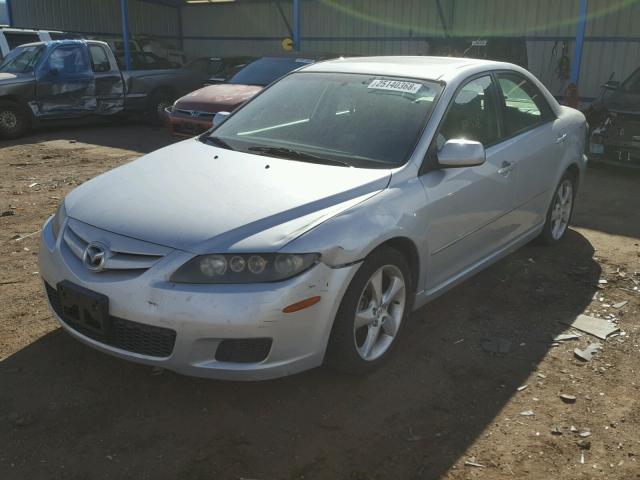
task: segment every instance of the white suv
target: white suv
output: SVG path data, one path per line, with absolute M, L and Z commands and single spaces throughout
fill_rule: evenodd
M 79 34 L 68 33 L 60 31 L 16 28 L 8 27 L 0 27 L 0 60 L 6 56 L 9 52 L 18 46 L 23 44 L 44 41 L 57 40 L 73 38 L 82 38 Z

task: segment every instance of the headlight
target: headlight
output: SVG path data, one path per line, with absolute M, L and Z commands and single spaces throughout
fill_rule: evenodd
M 199 256 L 192 259 L 179 268 L 171 277 L 171 282 L 182 283 L 219 284 L 235 284 L 258 283 L 282 281 L 297 275 L 308 269 L 318 261 L 320 255 L 315 253 L 307 254 L 272 253 L 268 254 L 214 254 Z
M 62 226 L 67 216 L 66 210 L 64 204 L 64 199 L 59 206 L 52 220 L 52 229 L 54 237 L 56 240 L 60 232 Z

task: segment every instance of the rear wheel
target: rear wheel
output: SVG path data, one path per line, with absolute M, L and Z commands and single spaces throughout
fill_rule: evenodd
M 547 213 L 545 225 L 539 239 L 544 244 L 549 245 L 553 245 L 560 241 L 566 233 L 572 216 L 576 191 L 575 187 L 576 183 L 573 175 L 567 172 L 562 178 L 555 192 L 551 204 Z
M 17 138 L 23 135 L 27 131 L 29 124 L 28 117 L 22 108 L 17 104 L 10 102 L 0 102 L 0 138 L 7 139 Z
M 168 90 L 159 90 L 161 91 L 154 92 L 151 97 L 149 111 L 149 117 L 152 124 L 157 125 L 161 125 L 165 122 L 166 114 L 165 109 L 172 105 L 176 97 L 177 96 Z
M 350 373 L 365 373 L 373 369 L 385 360 L 393 350 L 412 305 L 411 275 L 406 261 L 403 255 L 391 248 L 383 248 L 371 254 L 357 272 L 344 296 L 334 323 L 327 351 L 326 362 L 331 367 Z

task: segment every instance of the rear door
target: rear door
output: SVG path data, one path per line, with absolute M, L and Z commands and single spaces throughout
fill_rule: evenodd
M 520 234 L 544 222 L 550 194 L 555 187 L 554 180 L 563 155 L 564 144 L 567 140 L 567 135 L 542 93 L 533 82 L 517 72 L 505 71 L 496 73 L 497 83 L 500 90 L 506 140 L 503 147 L 509 152 L 508 158 L 515 178 L 515 220 L 518 224 Z
M 97 103 L 95 113 L 103 115 L 109 115 L 123 110 L 124 106 L 124 83 L 115 58 L 111 53 L 104 45 L 96 44 L 89 44 L 89 52 L 93 73 L 95 80 L 95 91 Z
M 39 116 L 44 119 L 51 118 L 71 118 L 83 116 L 94 112 L 97 106 L 95 81 L 87 48 L 81 43 L 59 45 L 52 48 L 45 59 L 39 66 L 36 73 L 36 100 Z
M 431 290 L 441 286 L 490 256 L 508 243 L 515 236 L 512 216 L 514 193 L 514 178 L 508 166 L 509 155 L 501 144 L 502 130 L 499 120 L 499 101 L 496 88 L 491 75 L 487 73 L 470 80 L 459 89 L 441 122 L 427 161 L 431 166 L 420 178 L 425 190 L 427 201 L 425 209 L 420 214 L 427 228 L 425 239 L 429 257 L 426 289 Z M 480 166 L 457 168 L 440 168 L 434 165 L 437 153 L 447 140 L 462 138 L 481 142 L 486 150 L 486 162 Z

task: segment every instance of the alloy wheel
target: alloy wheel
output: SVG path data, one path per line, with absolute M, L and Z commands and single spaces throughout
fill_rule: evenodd
M 573 185 L 571 181 L 565 178 L 558 188 L 555 195 L 553 207 L 551 213 L 551 234 L 554 240 L 559 240 L 564 234 L 569 224 L 573 205 Z
M 401 270 L 394 265 L 384 265 L 375 271 L 367 283 L 359 299 L 354 322 L 354 340 L 357 352 L 364 361 L 372 361 L 382 356 L 392 344 L 398 331 L 403 317 L 406 304 L 406 284 Z

